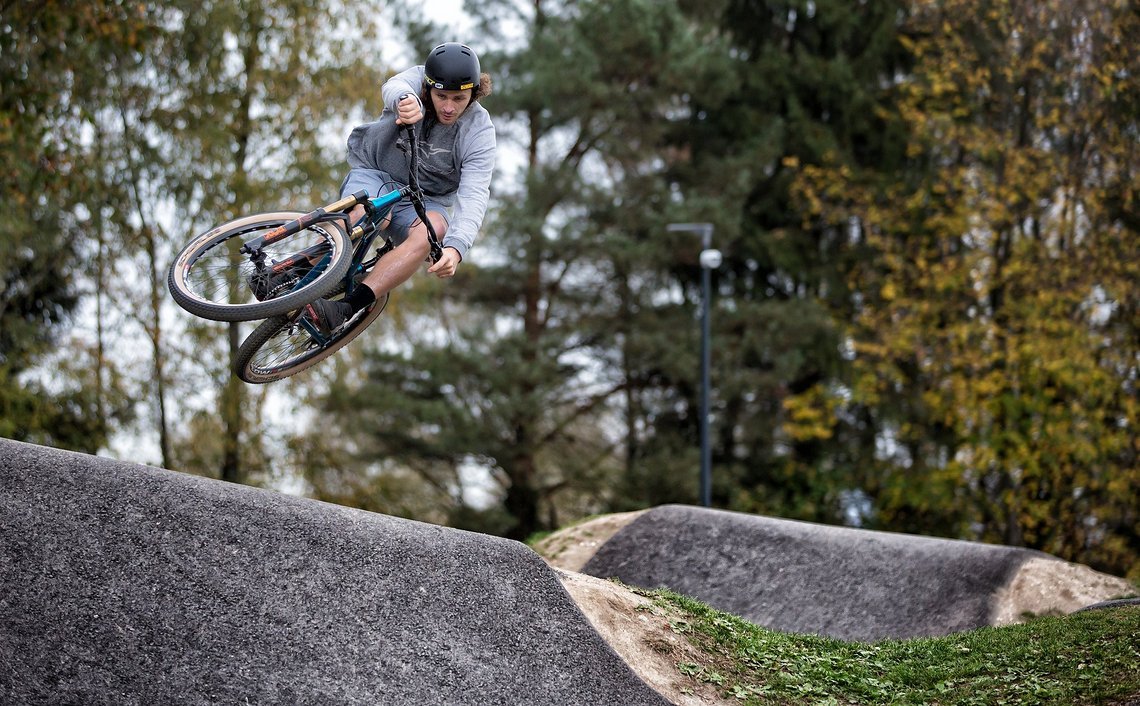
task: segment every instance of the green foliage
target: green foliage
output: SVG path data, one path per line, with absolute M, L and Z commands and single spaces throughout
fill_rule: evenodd
M 726 261 L 713 275 L 713 503 L 730 509 L 1030 546 L 1117 573 L 1140 572 L 1136 379 L 1140 224 L 1137 218 L 1138 17 L 1133 3 L 865 0 L 470 2 L 465 9 L 481 28 L 472 38 L 497 86 L 486 104 L 500 126 L 504 168 L 484 234 L 454 281 L 444 286 L 424 278 L 401 290 L 366 345 L 269 393 L 234 383 L 226 364 L 244 329 L 169 316 L 161 276 L 172 253 L 190 235 L 240 213 L 326 202 L 343 172 L 343 136 L 351 124 L 377 114 L 382 73 L 354 32 L 328 31 L 360 5 L 232 2 L 6 3 L 0 32 L 0 434 L 88 450 L 105 449 L 110 434 L 158 431 L 164 464 L 236 479 L 273 479 L 294 467 L 319 498 L 521 538 L 580 515 L 697 499 L 700 248 L 691 234 L 666 232 L 668 222 L 710 221 Z M 264 434 L 311 400 L 347 433 Z M 441 38 L 439 20 L 406 3 L 397 14 L 417 56 Z M 98 323 L 73 330 L 76 310 Z
M 903 6 L 893 1 L 860 3 L 726 2 L 719 20 L 728 44 L 728 71 L 738 82 L 726 92 L 697 90 L 691 97 L 692 114 L 675 124 L 670 138 L 685 157 L 670 165 L 667 176 L 681 196 L 670 209 L 673 220 L 714 222 L 716 246 L 727 254 L 724 266 L 714 273 L 713 331 L 714 503 L 736 509 L 832 522 L 844 517 L 843 492 L 864 486 L 865 460 L 875 445 L 859 420 L 841 414 L 846 378 L 842 349 L 842 309 L 851 306 L 844 271 L 857 257 L 843 229 L 804 220 L 791 189 L 800 167 L 826 160 L 889 167 L 901 162 L 902 144 L 888 101 L 878 87 L 906 68 L 909 61 L 897 37 Z M 697 268 L 691 262 L 677 273 L 696 303 Z M 695 365 L 687 371 L 688 390 L 676 382 L 692 410 L 695 406 Z M 695 440 L 695 414 L 689 413 L 688 436 Z
M 98 164 L 92 162 L 91 137 L 80 128 L 83 118 L 95 110 L 113 78 L 111 70 L 119 57 L 145 47 L 150 38 L 145 18 L 137 9 L 112 2 L 91 2 L 77 9 L 65 2 L 5 3 L 0 16 L 0 410 L 0 433 L 16 438 L 92 451 L 103 447 L 116 419 L 105 398 L 114 391 L 82 374 L 66 376 L 73 366 L 61 366 L 51 385 L 34 381 L 28 371 L 45 359 L 51 348 L 64 342 L 61 332 L 81 299 L 80 276 L 83 268 L 86 204 L 107 198 L 98 178 Z
M 872 169 L 853 169 L 837 161 L 801 170 L 800 201 L 815 221 L 850 230 L 856 222 L 860 259 L 850 271 L 849 286 L 858 298 L 848 331 L 854 347 L 852 408 L 864 407 L 895 449 L 880 470 L 881 485 L 873 489 L 881 526 L 918 531 L 936 526 L 948 534 L 1035 548 L 1116 573 L 1135 572 L 1140 548 L 1136 530 L 1137 447 L 1134 372 L 1136 356 L 1137 231 L 1110 202 L 1138 167 L 1129 132 L 1137 118 L 1121 113 L 1119 97 L 1136 91 L 1136 78 L 1115 70 L 1123 36 L 1135 26 L 1135 14 L 1121 5 L 1045 3 L 1028 8 L 999 3 L 945 2 L 923 6 L 907 28 L 906 43 L 917 59 L 913 78 L 896 86 L 896 106 L 908 129 L 906 178 Z
M 379 83 L 369 46 L 331 28 L 330 13 L 344 9 L 340 3 L 173 2 L 5 3 L 0 30 L 0 140 L 4 206 L 0 221 L 3 268 L 3 359 L 6 433 L 88 451 L 103 447 L 111 433 L 158 432 L 162 463 L 239 480 L 265 461 L 256 402 L 228 373 L 228 358 L 240 336 L 239 328 L 169 318 L 164 276 L 169 259 L 189 236 L 241 213 L 325 202 L 335 196 L 343 147 L 328 138 L 365 99 L 353 94 Z M 213 405 L 214 423 L 171 425 L 170 415 L 191 418 Z M 69 311 L 84 302 L 83 329 L 72 333 Z M 59 371 L 48 384 L 33 383 L 37 367 Z M 59 362 L 44 353 L 52 344 L 66 346 Z M 146 424 L 138 431 L 127 426 L 136 415 Z
M 370 357 L 368 383 L 360 392 L 367 414 L 383 413 L 383 423 L 362 425 L 384 431 L 366 435 L 368 447 L 380 440 L 388 457 L 455 495 L 458 468 L 474 463 L 496 484 L 501 508 L 511 520 L 507 533 L 521 539 L 542 528 L 557 526 L 559 513 L 578 515 L 603 509 L 615 501 L 615 476 L 622 471 L 620 445 L 651 427 L 625 411 L 640 392 L 629 377 L 651 375 L 636 368 L 667 366 L 673 376 L 674 362 L 645 358 L 660 352 L 634 323 L 639 313 L 660 312 L 663 322 L 685 321 L 688 317 L 674 301 L 658 301 L 658 282 L 671 286 L 654 268 L 670 256 L 652 236 L 664 228 L 660 218 L 645 219 L 668 198 L 659 163 L 672 149 L 666 139 L 672 114 L 701 79 L 718 77 L 715 50 L 672 4 L 626 0 L 622 2 L 538 3 L 528 21 L 528 44 L 508 51 L 482 51 L 483 68 L 494 76 L 498 89 L 486 103 L 500 125 L 519 132 L 526 163 L 519 183 L 497 182 L 500 201 L 476 250 L 448 289 L 427 291 L 447 298 L 445 308 L 430 313 L 445 323 L 445 336 L 407 331 L 408 352 Z M 396 422 L 397 409 L 419 423 Z M 501 6 L 485 2 L 480 9 L 491 15 Z M 459 497 L 457 515 L 471 515 Z

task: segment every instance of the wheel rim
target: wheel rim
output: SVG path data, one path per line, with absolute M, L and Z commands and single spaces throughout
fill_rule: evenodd
M 247 375 L 254 381 L 270 381 L 281 378 L 283 373 L 292 375 L 332 354 L 349 342 L 370 325 L 383 310 L 389 298 L 384 297 L 338 335 L 322 344 L 315 340 L 297 318 L 283 326 L 261 345 L 251 357 L 246 367 Z
M 205 304 L 226 305 L 258 303 L 249 283 L 255 272 L 255 266 L 248 256 L 238 252 L 243 243 L 290 220 L 286 217 L 253 223 L 228 232 L 200 251 L 177 272 L 184 294 Z M 285 261 L 293 254 L 313 248 L 330 253 L 336 242 L 331 231 L 333 224 L 314 224 L 296 234 L 277 243 L 263 247 L 266 267 Z
M 321 346 L 298 321 L 293 321 L 284 326 L 265 343 L 249 361 L 249 370 L 255 377 L 272 377 L 285 370 L 296 367 L 317 356 L 335 341 L 331 341 Z

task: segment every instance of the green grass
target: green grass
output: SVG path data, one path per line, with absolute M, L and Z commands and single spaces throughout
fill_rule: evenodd
M 1135 606 L 1035 619 L 1023 625 L 981 629 L 940 638 L 859 643 L 770 631 L 672 592 L 636 590 L 669 615 L 673 631 L 684 635 L 708 658 L 702 664 L 680 663 L 677 668 L 694 679 L 715 685 L 721 693 L 747 704 L 931 704 L 946 705 L 985 704 L 1124 704 L 1140 697 L 1140 607 Z

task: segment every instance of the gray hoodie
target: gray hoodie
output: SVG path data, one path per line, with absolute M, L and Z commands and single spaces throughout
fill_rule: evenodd
M 418 126 L 421 138 L 421 184 L 427 194 L 451 208 L 450 223 L 442 245 L 455 248 L 463 258 L 478 232 L 486 212 L 497 144 L 495 130 L 488 112 L 478 102 L 473 102 L 454 125 L 446 126 L 427 118 Z M 402 96 L 409 93 L 418 98 L 424 82 L 424 68 L 422 64 L 397 74 L 384 83 L 381 93 L 385 107 L 378 121 L 355 127 L 348 139 L 348 160 L 350 167 L 383 170 L 402 183 L 408 183 L 407 143 L 402 130 L 395 124 L 396 108 Z

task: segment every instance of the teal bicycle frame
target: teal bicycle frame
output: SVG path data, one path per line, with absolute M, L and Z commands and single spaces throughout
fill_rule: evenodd
M 418 139 L 414 126 L 408 125 L 403 128 L 408 132 L 411 147 L 409 177 L 410 184 L 370 199 L 366 191 L 359 191 L 328 205 L 312 211 L 244 243 L 240 250 L 243 254 L 247 254 L 260 271 L 264 266 L 264 247 L 299 232 L 313 224 L 335 220 L 340 221 L 354 244 L 351 262 L 344 279 L 344 293 L 347 298 L 357 285 L 356 277 L 362 272 L 373 267 L 380 258 L 394 247 L 389 239 L 378 251 L 374 259 L 364 260 L 380 231 L 379 224 L 389 214 L 396 203 L 404 198 L 409 198 L 419 218 L 427 230 L 431 261 L 438 261 L 442 253 L 442 247 L 423 205 L 423 193 L 419 183 L 419 158 Z M 272 263 L 271 270 L 280 272 L 304 262 L 311 263 L 311 269 L 292 289 L 298 289 L 310 283 L 328 267 L 332 253 L 321 253 L 322 245 L 314 249 L 298 252 L 281 261 Z M 331 340 L 322 334 L 304 317 L 300 317 L 299 323 L 321 347 Z M 361 204 L 367 213 L 355 226 L 349 223 L 349 211 Z M 321 259 L 313 263 L 315 256 Z
M 309 220 L 309 224 L 323 220 L 343 219 L 347 226 L 348 216 L 347 211 L 359 204 L 365 205 L 366 215 L 350 232 L 350 238 L 355 242 L 351 263 L 344 279 L 344 296 L 348 297 L 359 284 L 355 277 L 369 268 L 393 247 L 391 240 L 378 249 L 374 260 L 366 262 L 365 258 L 380 232 L 378 225 L 391 211 L 395 204 L 412 192 L 411 186 L 394 190 L 370 200 L 366 192 L 362 191 L 304 217 L 300 221 L 321 211 L 326 212 Z M 301 317 L 298 322 L 320 347 L 330 342 L 307 317 Z M 327 253 L 313 267 L 311 271 L 295 285 L 294 289 L 303 287 L 318 276 L 328 264 L 331 255 Z M 431 239 L 434 247 L 434 232 Z M 267 239 L 274 234 L 267 234 Z

